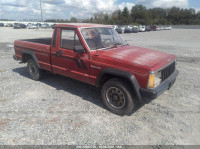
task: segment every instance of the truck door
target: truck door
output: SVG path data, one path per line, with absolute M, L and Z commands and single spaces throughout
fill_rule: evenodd
M 56 48 L 54 48 L 52 47 L 51 55 L 52 67 L 53 72 L 78 80 L 88 83 L 89 83 L 89 74 L 90 58 L 87 52 L 83 53 L 75 53 L 74 51 L 75 45 L 82 46 L 83 46 L 78 35 L 77 34 L 77 30 L 73 28 L 58 28 L 57 31 Z

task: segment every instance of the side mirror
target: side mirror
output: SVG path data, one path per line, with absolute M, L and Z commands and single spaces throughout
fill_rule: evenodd
M 83 46 L 75 46 L 74 51 L 74 52 L 79 53 L 85 53 L 85 50 Z

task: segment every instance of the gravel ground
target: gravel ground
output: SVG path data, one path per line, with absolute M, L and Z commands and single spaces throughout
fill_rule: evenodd
M 67 78 L 57 75 L 47 74 L 46 78 L 40 81 L 34 81 L 30 79 L 27 73 L 25 64 L 20 64 L 12 59 L 13 52 L 13 43 L 15 39 L 21 39 L 51 36 L 53 30 L 49 29 L 37 30 L 27 30 L 29 29 L 16 30 L 9 28 L 0 28 L 0 145 L 17 145 L 32 144 L 37 145 L 41 144 L 50 145 L 59 145 L 63 144 L 74 145 L 161 145 L 200 145 L 200 48 L 200 30 L 185 30 L 179 29 L 168 31 L 161 31 L 132 34 L 122 34 L 121 36 L 127 40 L 130 44 L 162 51 L 173 54 L 176 54 L 178 63 L 177 68 L 180 72 L 176 82 L 172 88 L 156 99 L 138 109 L 133 115 L 121 117 L 113 114 L 109 112 L 105 109 L 100 97 L 100 93 L 95 87 Z

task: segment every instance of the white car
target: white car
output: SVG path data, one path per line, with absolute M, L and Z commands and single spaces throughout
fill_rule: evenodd
M 117 25 L 113 25 L 113 29 L 116 29 L 117 27 Z
M 165 25 L 164 30 L 171 30 L 173 28 L 170 26 L 166 26 Z
M 37 27 L 37 26 L 33 24 L 29 24 L 28 27 L 28 29 L 36 29 Z
M 168 30 L 171 30 L 173 28 L 171 26 L 167 26 Z
M 122 32 L 123 33 L 124 33 L 125 27 L 126 26 L 121 26 Z
M 49 25 L 47 24 L 43 24 L 42 23 L 41 28 L 46 28 L 44 29 L 49 28 Z
M 164 27 L 159 28 L 162 30 L 164 30 Z
M 145 26 L 139 26 L 139 31 L 141 32 L 145 32 Z
M 157 26 L 156 31 L 160 31 L 161 29 L 161 27 Z

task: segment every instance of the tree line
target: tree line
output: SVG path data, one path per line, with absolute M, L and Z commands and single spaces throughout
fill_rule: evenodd
M 169 9 L 159 8 L 152 8 L 148 9 L 144 6 L 140 5 L 136 5 L 131 8 L 130 12 L 126 6 L 123 10 L 116 10 L 112 13 L 111 14 L 100 12 L 94 14 L 90 19 L 86 20 L 86 22 L 97 23 L 107 24 L 126 25 L 130 24 L 153 25 L 167 25 L 165 24 L 174 25 L 200 25 L 200 10 L 197 14 L 194 9 L 190 8 L 191 9 L 182 9 L 177 7 L 167 8 Z
M 141 5 L 135 5 L 130 10 L 126 7 L 125 6 L 123 10 L 116 10 L 113 12 L 109 14 L 110 13 L 99 12 L 94 14 L 91 18 L 83 20 L 75 19 L 77 18 L 73 17 L 69 20 L 47 20 L 47 21 L 64 23 L 73 22 L 96 23 L 101 24 L 105 24 L 126 25 L 131 24 L 140 25 L 138 24 L 145 25 L 200 25 L 200 11 L 196 13 L 194 9 L 192 8 L 186 9 L 175 7 L 165 9 L 163 8 L 151 8 L 147 9 L 145 6 Z

